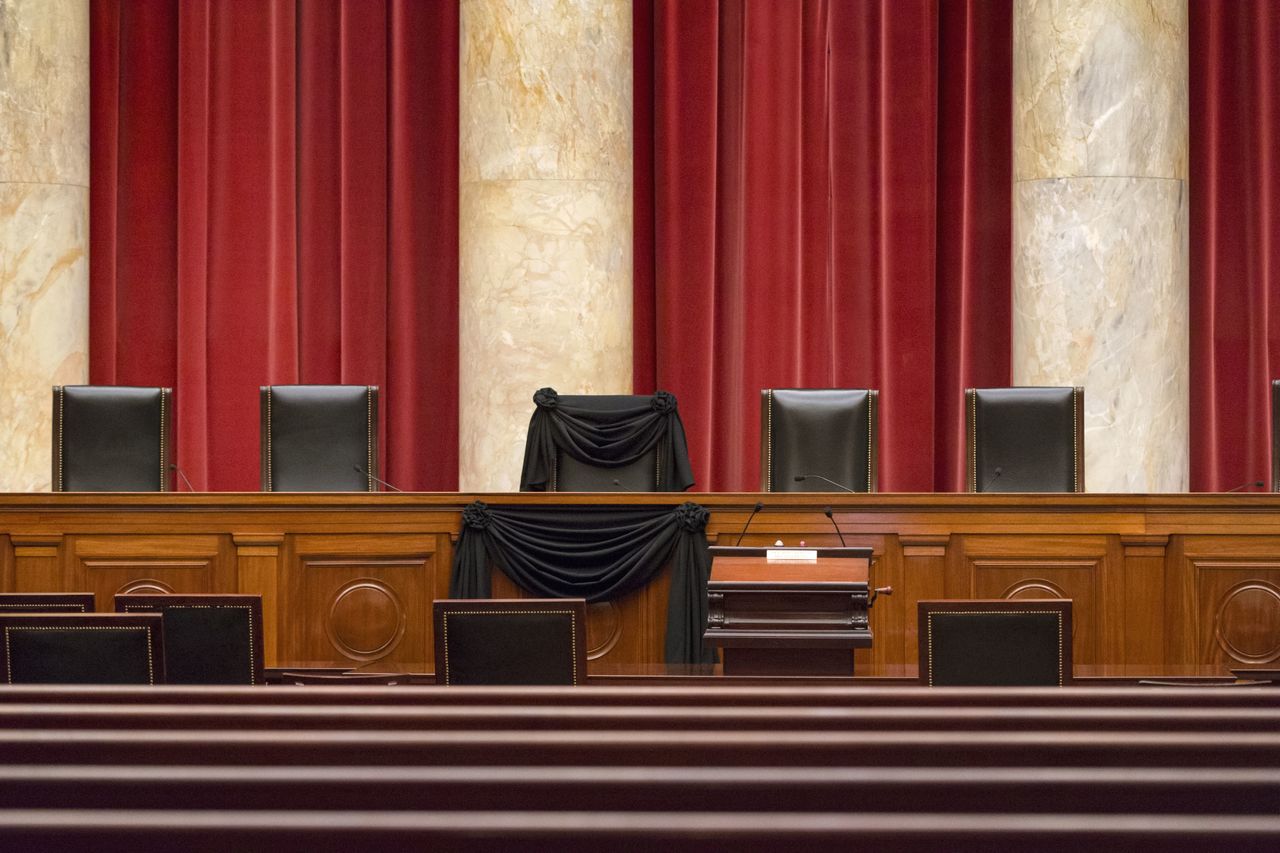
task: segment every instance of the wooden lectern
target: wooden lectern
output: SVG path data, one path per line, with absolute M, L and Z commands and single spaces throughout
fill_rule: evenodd
M 853 676 L 853 649 L 869 647 L 872 641 L 868 618 L 870 547 L 778 548 L 712 546 L 712 571 L 708 586 L 708 623 L 703 642 L 722 649 L 724 675 L 780 676 Z

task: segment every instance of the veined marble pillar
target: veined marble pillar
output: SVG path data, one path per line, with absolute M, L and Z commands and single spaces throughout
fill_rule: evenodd
M 631 394 L 632 362 L 632 53 L 630 0 L 463 0 L 461 4 L 460 116 L 460 488 L 465 491 L 516 490 L 534 391 L 547 385 L 562 393 Z
M 1017 0 L 1014 21 L 1014 203 L 1013 378 L 1016 385 L 1081 385 L 1085 387 L 1085 474 L 1090 492 L 1168 492 L 1188 489 L 1187 0 Z
M 89 35 L 88 0 L 0 0 L 0 419 L 0 491 L 48 490 L 51 484 L 51 385 L 85 383 L 88 377 Z

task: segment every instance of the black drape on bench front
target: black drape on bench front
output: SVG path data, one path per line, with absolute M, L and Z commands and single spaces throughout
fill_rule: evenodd
M 477 500 L 464 509 L 462 530 L 453 561 L 450 595 L 456 598 L 490 598 L 490 566 L 500 569 L 525 590 L 548 597 L 581 597 L 592 603 L 617 598 L 644 585 L 670 560 L 672 576 L 665 645 L 666 663 L 709 663 L 715 658 L 701 645 L 707 610 L 706 592 L 710 561 L 705 532 L 709 512 L 691 501 L 676 507 L 642 507 L 516 506 L 496 508 Z

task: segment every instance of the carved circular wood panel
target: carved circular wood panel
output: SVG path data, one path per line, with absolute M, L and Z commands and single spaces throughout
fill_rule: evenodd
M 144 578 L 132 580 L 118 589 L 115 594 L 174 594 L 174 589 L 162 581 Z
M 612 601 L 587 604 L 587 633 L 586 642 L 588 659 L 592 660 L 600 658 L 612 650 L 619 640 L 621 632 L 621 620 L 619 612 Z
M 1018 582 L 1004 591 L 1001 598 L 1008 599 L 1035 599 L 1052 598 L 1063 599 L 1070 598 L 1061 588 L 1047 580 L 1039 579 L 1030 579 Z
M 1264 664 L 1280 659 L 1280 589 L 1264 581 L 1248 581 L 1235 586 L 1224 595 L 1216 613 L 1214 628 L 1215 638 L 1220 648 L 1230 657 L 1247 664 Z
M 361 579 L 345 584 L 334 596 L 330 605 L 326 629 L 330 641 L 340 654 L 353 659 L 371 661 L 385 657 L 395 649 L 405 632 L 407 619 L 404 606 L 395 591 L 379 580 Z

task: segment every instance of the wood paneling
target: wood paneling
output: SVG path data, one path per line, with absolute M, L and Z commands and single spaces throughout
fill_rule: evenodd
M 1280 495 L 814 495 L 810 494 L 602 495 L 484 495 L 492 505 L 566 504 L 673 505 L 692 499 L 711 509 L 708 541 L 735 544 L 758 498 L 767 503 L 742 538 L 743 544 L 836 545 L 840 539 L 823 510 L 829 504 L 848 544 L 873 548 L 872 582 L 895 590 L 872 609 L 873 647 L 856 655 L 860 674 L 899 674 L 916 660 L 915 605 L 922 598 L 1069 596 L 1075 603 L 1074 653 L 1081 665 L 1275 665 L 1280 659 Z M 89 494 L 0 495 L 0 585 L 13 591 L 94 591 L 101 609 L 110 609 L 110 595 L 127 589 L 256 593 L 263 595 L 267 661 L 276 666 L 319 665 L 431 669 L 430 601 L 447 596 L 453 544 L 460 530 L 460 512 L 473 496 L 452 494 Z M 621 599 L 590 606 L 588 640 L 593 668 L 602 671 L 662 662 L 670 574 L 665 568 L 648 586 Z M 525 595 L 499 573 L 492 584 L 496 596 Z

